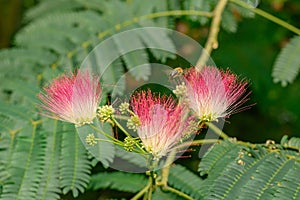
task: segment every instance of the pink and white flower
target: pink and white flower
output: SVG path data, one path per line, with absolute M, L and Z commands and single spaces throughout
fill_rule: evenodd
M 216 121 L 220 118 L 224 118 L 228 117 L 232 114 L 238 112 L 248 107 L 240 108 L 241 105 L 248 100 L 247 98 L 249 94 L 244 95 L 246 92 L 246 87 L 248 83 L 245 81 L 239 81 L 237 76 L 228 70 L 224 71 L 212 66 L 207 66 L 202 68 L 200 72 L 197 72 L 194 68 L 190 68 L 185 74 L 187 95 L 188 103 L 190 107 L 196 114 L 200 121 Z
M 49 117 L 73 123 L 77 126 L 92 123 L 94 118 L 96 117 L 96 113 L 100 98 L 101 92 L 100 84 L 98 76 L 92 75 L 87 71 L 80 71 L 76 74 L 71 73 L 69 74 L 65 74 L 53 80 L 51 84 L 45 87 L 43 92 L 38 95 L 42 103 L 40 107 L 43 111 L 42 114 Z
M 149 89 L 148 93 L 143 91 L 134 95 L 131 100 L 131 107 L 134 113 L 139 119 L 139 125 L 137 128 L 137 133 L 141 140 L 146 151 L 150 153 L 157 159 L 167 155 L 183 138 L 188 137 L 192 130 L 191 127 L 193 119 L 190 117 L 188 117 L 188 110 L 185 106 L 177 104 L 175 99 L 171 97 L 162 96 L 155 96 Z

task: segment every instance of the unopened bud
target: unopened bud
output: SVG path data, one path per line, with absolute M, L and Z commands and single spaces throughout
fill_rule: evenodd
M 128 112 L 129 108 L 129 103 L 125 102 L 124 102 L 122 103 L 121 103 L 119 107 L 119 112 L 120 110 L 121 114 L 126 114 Z
M 185 97 L 186 95 L 186 86 L 184 82 L 182 83 L 183 84 L 177 85 L 175 90 L 173 90 L 173 93 L 178 97 Z
M 87 144 L 91 146 L 93 146 L 97 144 L 97 142 L 95 138 L 94 134 L 90 134 L 88 135 L 87 135 L 86 139 L 85 139 Z
M 140 126 L 140 122 L 138 116 L 134 115 L 135 116 L 131 116 L 131 117 L 127 122 L 127 126 L 128 128 L 133 130 L 136 131 L 137 131 L 137 127 Z
M 105 122 L 112 118 L 112 114 L 113 115 L 115 111 L 113 107 L 110 105 L 104 105 L 106 106 L 98 107 L 98 117 L 101 122 Z

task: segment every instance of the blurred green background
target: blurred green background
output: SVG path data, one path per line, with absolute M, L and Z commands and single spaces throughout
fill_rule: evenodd
M 231 136 L 235 136 L 239 139 L 254 142 L 263 142 L 268 139 L 279 141 L 283 135 L 296 136 L 300 137 L 299 127 L 300 129 L 300 82 L 299 78 L 292 84 L 284 88 L 279 84 L 274 84 L 271 76 L 272 68 L 275 59 L 281 48 L 286 44 L 293 34 L 281 27 L 258 16 L 252 19 L 243 19 L 239 16 L 235 16 L 240 19 L 237 33 L 229 33 L 223 30 L 219 34 L 219 48 L 212 53 L 212 57 L 217 65 L 224 68 L 229 67 L 236 73 L 250 81 L 251 99 L 247 104 L 254 104 L 251 109 L 234 115 L 226 123 L 224 131 Z M 13 46 L 14 42 L 14 34 L 26 24 L 22 17 L 27 10 L 37 4 L 39 1 L 31 0 L 0 0 L 0 48 L 7 48 Z M 299 27 L 300 23 L 300 2 L 297 0 L 292 1 L 278 0 L 260 1 L 259 8 L 265 10 L 294 25 Z M 209 26 L 201 26 L 196 22 L 191 21 L 183 17 L 179 17 L 175 26 L 176 30 L 180 31 L 192 37 L 204 46 Z

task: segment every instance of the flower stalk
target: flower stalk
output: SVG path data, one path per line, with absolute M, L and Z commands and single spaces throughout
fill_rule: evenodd
M 226 134 L 220 129 L 212 123 L 208 122 L 206 122 L 206 125 L 209 127 L 218 135 L 223 139 L 227 139 L 230 137 Z
M 153 181 L 151 176 L 149 176 L 147 185 L 141 190 L 132 198 L 130 199 L 133 200 L 138 200 L 140 198 L 149 191 L 152 186 L 152 183 Z
M 229 0 L 232 2 L 240 6 L 249 10 L 250 10 L 256 14 L 257 14 L 277 24 L 298 35 L 300 35 L 300 29 L 272 15 L 258 8 L 256 8 L 240 0 Z

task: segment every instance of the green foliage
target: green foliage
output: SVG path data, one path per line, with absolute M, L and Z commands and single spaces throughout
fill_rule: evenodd
M 298 138 L 293 137 L 289 139 L 288 140 L 288 136 L 286 134 L 281 140 L 281 145 L 286 148 L 290 148 L 296 150 L 298 150 L 300 153 L 300 139 Z
M 222 28 L 224 28 L 226 31 L 231 32 L 236 32 L 237 30 L 237 23 L 235 19 L 234 18 L 234 17 L 230 11 L 226 10 L 222 13 L 222 24 L 221 22 Z
M 163 189 L 157 188 L 154 193 L 152 197 L 153 200 L 163 200 L 161 199 L 168 200 L 184 200 L 184 198 L 178 196 L 170 192 L 165 192 L 161 190 Z
M 141 174 L 134 174 L 122 172 L 103 172 L 96 174 L 92 175 L 90 183 L 89 188 L 93 190 L 104 189 L 108 188 L 120 191 L 124 191 L 128 192 L 135 193 L 139 191 L 144 187 L 146 186 L 147 182 L 145 175 Z
M 19 106 L 9 107 L 9 105 L 8 104 L 4 102 L 0 102 L 0 112 L 4 114 L 5 112 L 5 115 L 10 117 L 12 118 L 16 118 L 20 120 L 29 121 L 28 116 L 31 116 L 29 115 L 28 115 L 30 111 L 26 108 Z M 9 128 L 8 126 L 7 128 Z
M 225 141 L 220 144 L 215 144 L 205 156 L 199 166 L 199 170 L 202 175 L 206 174 L 207 176 L 204 182 L 209 182 L 208 193 L 205 197 L 205 199 L 274 199 L 283 199 L 283 191 L 287 191 L 285 185 L 293 184 L 289 179 L 287 182 L 287 177 L 299 175 L 299 160 L 300 156 L 299 151 L 291 151 L 279 145 L 276 145 L 271 142 L 264 145 L 256 145 L 251 148 L 237 143 L 234 141 Z M 289 187 L 289 194 L 294 198 L 300 195 L 299 188 L 299 180 L 297 180 L 292 187 Z
M 59 177 L 60 171 L 60 167 L 58 162 L 61 158 L 61 154 L 62 136 L 61 132 L 63 132 L 63 126 L 61 122 L 55 121 L 49 121 L 49 123 L 45 123 L 43 124 L 45 131 L 47 135 L 47 142 L 46 151 L 47 159 L 45 159 L 45 166 L 43 170 L 43 174 L 41 178 L 43 180 L 40 184 L 37 194 L 40 198 L 44 200 L 49 199 L 59 199 L 59 194 L 61 193 Z
M 3 186 L 3 192 L 0 198 L 4 200 L 7 199 L 34 199 L 39 188 L 39 184 L 40 184 L 44 166 L 45 152 L 45 134 L 38 134 L 38 126 L 29 124 L 19 133 L 19 137 L 15 140 L 15 147 L 10 146 L 9 149 L 14 148 L 14 152 L 12 154 L 8 154 L 5 165 L 5 169 L 9 172 L 9 179 Z
M 229 32 L 233 33 L 237 31 L 237 26 L 238 20 L 236 16 L 239 15 L 243 16 L 245 18 L 250 18 L 254 17 L 254 13 L 244 8 L 230 2 L 229 2 L 224 11 L 222 17 L 221 25 L 223 29 Z M 182 9 L 197 10 L 205 11 L 210 12 L 214 9 L 218 1 L 214 0 L 207 1 L 205 0 L 191 0 L 189 1 L 185 1 L 184 0 Z M 209 20 L 207 17 L 199 16 L 194 16 L 190 15 L 192 16 L 187 16 L 187 18 L 193 21 L 199 22 L 202 26 L 203 25 L 207 24 Z M 177 4 L 177 8 L 179 7 Z M 176 7 L 176 5 L 173 6 Z
M 203 188 L 204 182 L 201 178 L 184 167 L 180 165 L 175 165 L 170 168 L 169 180 L 169 184 L 175 188 L 191 196 L 196 199 L 201 199 L 205 196 L 203 196 L 204 192 L 206 189 L 204 186 Z
M 95 134 L 97 138 L 107 141 L 111 140 L 104 136 L 104 135 L 97 133 L 99 134 L 94 133 L 95 131 L 89 126 L 81 126 L 83 127 L 79 127 L 76 129 L 79 137 L 84 145 L 84 149 L 85 147 L 92 155 L 95 158 L 102 163 L 102 165 L 106 168 L 113 162 L 115 155 L 115 145 L 112 144 L 108 142 L 102 142 L 98 141 L 98 144 L 93 146 L 86 144 L 86 138 L 89 134 L 93 133 Z M 110 125 L 106 124 L 102 125 L 100 123 L 96 122 L 93 125 L 97 127 L 97 129 L 99 129 L 107 133 L 113 132 L 112 131 Z
M 300 36 L 297 36 L 292 39 L 289 42 L 281 51 L 277 58 L 276 59 L 273 69 L 272 75 L 275 83 L 280 82 L 282 86 L 287 86 L 288 83 L 292 83 L 295 79 L 298 74 L 300 67 L 300 60 L 299 56 L 300 48 Z
M 195 10 L 207 11 L 208 12 L 212 10 L 211 1 L 201 0 L 193 0 L 189 1 L 184 1 L 184 6 L 186 9 Z M 201 17 L 195 16 L 189 16 L 189 18 L 193 21 L 197 21 L 201 24 L 203 25 L 207 23 L 209 18 L 200 16 Z M 214 2 L 215 4 L 215 1 Z
M 294 173 L 299 173 L 300 169 L 300 164 L 299 162 L 295 162 L 290 169 L 287 169 L 287 173 L 284 176 L 282 182 L 277 182 L 279 183 L 275 186 L 276 188 L 275 198 L 277 199 L 288 200 L 292 199 L 295 200 L 300 198 L 299 190 L 300 186 L 300 182 L 298 176 Z
M 52 13 L 58 13 L 67 12 L 76 9 L 82 9 L 83 5 L 81 1 L 81 4 L 80 1 L 68 0 L 61 0 L 53 1 L 49 0 L 45 0 L 41 2 L 41 3 L 34 7 L 29 10 L 25 15 L 25 20 L 28 21 L 33 20 L 42 16 L 54 14 Z
M 88 158 L 87 152 L 80 140 L 73 125 L 71 126 L 64 126 L 62 133 L 62 141 L 60 163 L 60 174 L 62 178 L 60 182 L 60 186 L 62 189 L 62 193 L 66 194 L 71 191 L 72 191 L 74 197 L 77 197 L 81 191 L 83 193 L 89 182 L 90 178 L 91 168 L 91 164 Z

